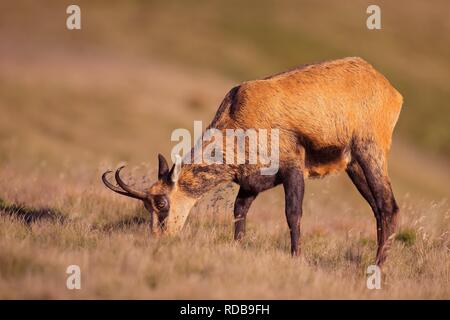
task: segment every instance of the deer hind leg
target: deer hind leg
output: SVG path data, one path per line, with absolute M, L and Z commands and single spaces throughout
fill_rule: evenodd
M 348 164 L 346 171 L 349 177 L 357 189 L 370 206 L 373 212 L 376 219 L 377 229 L 377 238 L 379 242 L 382 238 L 381 231 L 381 216 L 377 207 L 375 199 L 370 189 L 363 171 L 361 167 L 355 159 L 351 159 L 353 160 Z
M 346 171 L 351 180 L 357 189 L 363 197 L 368 203 L 372 209 L 376 217 L 378 216 L 376 202 L 374 198 L 370 189 L 363 171 L 361 167 L 356 160 L 352 160 L 348 165 Z
M 387 173 L 387 160 L 384 152 L 372 142 L 366 142 L 355 145 L 353 149 L 353 156 L 361 170 L 355 169 L 356 165 L 350 170 L 352 175 L 356 174 L 359 179 L 358 182 L 359 186 L 355 183 L 357 187 L 372 207 L 377 221 L 377 238 L 378 246 L 376 260 L 376 265 L 382 265 L 386 258 L 387 252 L 391 243 L 392 237 L 395 233 L 399 209 L 393 193 L 389 177 Z M 363 172 L 366 184 L 361 180 L 361 171 Z
M 239 190 L 237 197 L 235 201 L 234 210 L 235 227 L 234 238 L 236 240 L 241 240 L 245 234 L 246 218 L 249 209 L 252 203 L 256 197 L 258 193 L 251 192 L 246 190 L 241 187 Z

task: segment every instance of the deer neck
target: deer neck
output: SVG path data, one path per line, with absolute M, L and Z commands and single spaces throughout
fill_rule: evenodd
M 166 225 L 166 231 L 170 234 L 174 234 L 181 230 L 185 223 L 190 212 L 200 198 L 219 184 L 232 180 L 232 172 L 224 165 L 211 165 L 185 164 L 182 168 L 181 172 L 170 195 L 171 200 L 170 211 Z
M 181 191 L 190 197 L 197 199 L 200 198 L 218 185 L 233 180 L 234 173 L 228 165 L 222 164 L 213 164 L 209 165 L 201 164 L 184 164 L 177 184 Z

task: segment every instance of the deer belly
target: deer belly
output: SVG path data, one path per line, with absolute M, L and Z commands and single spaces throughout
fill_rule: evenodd
M 329 174 L 337 173 L 345 170 L 347 166 L 351 159 L 350 152 L 345 148 L 329 147 L 318 150 L 312 150 L 306 151 L 305 163 L 305 168 L 304 173 L 305 177 L 316 178 L 320 178 L 325 176 Z

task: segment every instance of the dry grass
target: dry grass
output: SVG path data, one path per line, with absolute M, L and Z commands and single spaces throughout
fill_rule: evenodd
M 139 204 L 116 196 L 103 188 L 98 181 L 98 171 L 86 168 L 86 182 L 78 185 L 76 181 L 61 181 L 38 171 L 34 180 L 35 185 L 49 185 L 52 192 L 47 200 L 40 201 L 40 189 L 25 187 L 27 176 L 20 177 L 6 188 L 2 179 L 2 194 L 7 189 L 25 190 L 16 197 L 29 203 L 51 203 L 62 216 L 29 222 L 2 213 L 0 220 L 0 297 L 5 298 L 267 298 L 450 298 L 449 230 L 450 218 L 447 203 L 417 203 L 410 199 L 401 197 L 402 213 L 401 226 L 384 272 L 383 290 L 371 291 L 366 288 L 366 267 L 373 263 L 375 248 L 374 222 L 367 208 L 351 204 L 347 198 L 334 191 L 350 187 L 346 180 L 332 179 L 330 183 L 310 183 L 303 222 L 303 259 L 292 259 L 289 255 L 289 243 L 287 229 L 282 213 L 280 189 L 264 194 L 250 211 L 248 235 L 241 244 L 234 243 L 232 237 L 231 192 L 223 192 L 214 209 L 205 201 L 194 210 L 183 233 L 176 237 L 168 238 L 150 237 L 147 216 Z M 82 271 L 82 290 L 68 291 L 65 286 L 67 265 L 78 264 Z M 12 206 L 3 200 L 2 207 Z
M 316 35 L 318 40 L 307 42 L 316 52 L 289 45 L 289 35 L 305 40 L 300 34 L 290 34 L 296 18 L 286 2 L 274 16 L 279 28 L 270 39 L 279 41 L 277 49 L 262 47 L 261 35 L 238 14 L 234 18 L 239 32 L 222 23 L 220 10 L 192 7 L 185 19 L 177 20 L 181 26 L 171 25 L 169 17 L 182 5 L 152 4 L 153 25 L 147 25 L 142 17 L 132 21 L 124 20 L 126 8 L 102 10 L 98 3 L 85 12 L 89 18 L 82 33 L 65 33 L 54 26 L 59 8 L 49 8 L 47 19 L 36 25 L 36 36 L 21 42 L 36 15 L 11 4 L 4 8 L 5 24 L 16 28 L 1 28 L 0 93 L 0 298 L 387 298 L 450 298 L 450 216 L 448 203 L 449 159 L 430 155 L 396 135 L 390 167 L 394 189 L 401 207 L 400 228 L 385 268 L 382 290 L 367 290 L 365 268 L 374 261 L 375 249 L 375 225 L 373 215 L 345 176 L 308 182 L 304 208 L 302 247 L 303 259 L 292 259 L 289 255 L 289 238 L 283 211 L 282 190 L 278 188 L 261 195 L 249 212 L 248 233 L 241 245 L 232 241 L 232 208 L 234 189 L 211 195 L 195 208 L 182 235 L 170 238 L 153 238 L 149 236 L 146 214 L 139 203 L 120 197 L 105 189 L 100 180 L 100 173 L 126 160 L 137 185 L 148 185 L 155 176 L 156 152 L 169 153 L 171 130 L 180 127 L 192 128 L 192 120 L 210 120 L 221 99 L 234 82 L 223 76 L 245 67 L 245 75 L 280 71 L 277 57 L 284 51 L 289 63 L 309 62 L 308 58 L 345 53 L 350 49 L 333 51 L 328 45 L 332 28 L 320 27 L 309 30 L 317 18 L 315 6 L 303 4 L 310 14 L 299 22 L 299 29 Z M 399 47 L 392 45 L 392 18 L 388 18 L 386 38 L 370 38 L 383 46 L 384 66 L 400 79 L 409 78 L 405 88 L 416 88 L 420 82 L 434 87 L 427 92 L 431 95 L 448 80 L 443 68 L 429 68 L 428 74 L 405 65 Z M 73 264 L 80 265 L 82 274 L 82 290 L 66 289 L 66 267 Z M 429 29 L 411 31 L 401 48 L 414 51 L 414 35 L 428 36 Z M 424 119 L 412 106 L 403 110 L 407 119 Z M 448 138 L 448 129 L 440 138 L 439 126 L 426 134 L 438 137 L 439 145 Z M 138 31 L 140 22 L 153 41 L 146 46 Z M 348 19 L 350 26 L 343 21 L 336 24 L 343 33 L 360 20 Z M 214 41 L 219 35 L 233 43 L 228 50 Z M 194 37 L 184 25 L 196 20 L 192 30 L 202 31 L 202 37 Z M 350 32 L 361 49 L 364 43 L 364 33 Z M 425 62 L 432 67 L 445 65 L 449 61 L 436 59 Z M 423 61 L 427 48 L 422 45 L 414 61 Z M 174 28 L 180 32 L 179 43 L 169 36 Z M 191 46 L 201 55 L 192 60 Z M 166 53 L 176 66 L 161 59 Z M 131 16 L 144 11 L 129 9 Z M 121 29 L 107 24 L 116 20 Z M 412 120 L 402 126 L 407 133 Z M 264 19 L 255 12 L 251 19 Z M 415 96 L 407 95 L 410 106 Z M 324 21 L 340 20 L 338 15 Z M 345 44 L 337 35 L 335 41 Z M 446 118 L 438 115 L 441 124 Z M 436 52 L 448 50 L 436 47 Z M 304 54 L 297 59 L 295 52 Z

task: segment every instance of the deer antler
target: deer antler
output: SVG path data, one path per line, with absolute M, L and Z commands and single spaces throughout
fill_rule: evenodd
M 122 166 L 116 170 L 115 177 L 116 180 L 120 187 L 131 195 L 135 196 L 137 198 L 141 199 L 145 199 L 148 197 L 147 196 L 144 192 L 136 190 L 124 183 L 120 177 L 120 171 L 126 166 Z
M 123 165 L 122 167 L 118 168 L 115 174 L 115 178 L 117 183 L 119 184 L 120 188 L 119 187 L 112 184 L 107 180 L 107 175 L 113 172 L 109 170 L 105 172 L 102 176 L 102 180 L 106 187 L 117 193 L 130 197 L 141 200 L 143 200 L 147 198 L 145 193 L 141 191 L 136 190 L 130 187 L 125 183 L 124 183 L 120 177 L 120 172 L 124 167 Z

